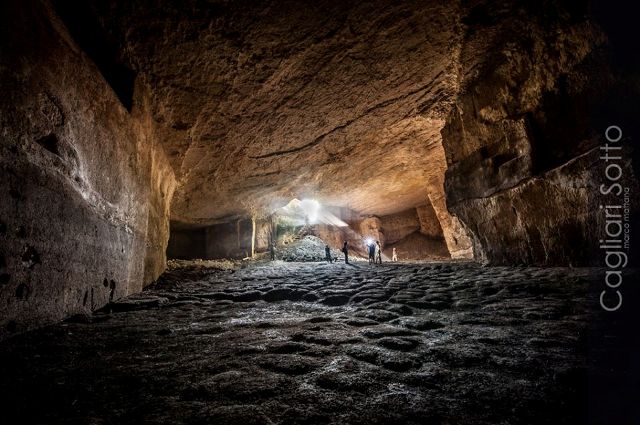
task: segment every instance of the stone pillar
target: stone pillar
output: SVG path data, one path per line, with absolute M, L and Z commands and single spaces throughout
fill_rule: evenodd
M 474 252 L 472 242 L 461 222 L 454 216 L 449 213 L 446 203 L 443 184 L 436 186 L 432 186 L 432 189 L 428 195 L 429 202 L 440 224 L 446 244 L 452 259 L 474 259 Z M 423 221 L 427 212 L 425 207 L 417 209 L 421 222 Z

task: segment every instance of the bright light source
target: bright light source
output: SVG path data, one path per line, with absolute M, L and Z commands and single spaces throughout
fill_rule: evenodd
M 318 214 L 321 208 L 320 204 L 316 200 L 308 199 L 304 199 L 300 201 L 300 207 L 304 212 L 309 224 L 316 224 L 318 219 Z
M 371 238 L 367 238 L 365 241 L 367 246 L 369 246 L 373 244 L 373 239 Z
M 319 202 L 313 199 L 304 199 L 301 201 L 297 199 L 292 199 L 287 205 L 276 210 L 277 214 L 284 217 L 296 225 L 312 225 L 322 223 L 340 227 L 347 227 L 346 223 L 321 206 Z

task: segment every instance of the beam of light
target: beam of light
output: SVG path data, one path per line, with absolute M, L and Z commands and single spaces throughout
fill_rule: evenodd
M 310 225 L 322 223 L 339 227 L 345 227 L 349 225 L 330 212 L 323 208 L 321 204 L 317 201 L 312 199 L 302 199 L 304 200 L 293 199 L 285 206 L 276 210 L 277 214 L 285 217 L 291 222 L 298 225 L 310 224 Z
M 304 199 L 299 203 L 301 209 L 304 211 L 304 212 L 309 224 L 317 224 L 319 212 L 321 208 L 320 204 L 316 200 Z
M 373 239 L 371 238 L 367 238 L 365 241 L 366 245 L 369 246 L 373 244 Z

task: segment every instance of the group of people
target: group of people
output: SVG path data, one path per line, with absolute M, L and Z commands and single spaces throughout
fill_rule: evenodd
M 325 245 L 325 254 L 326 260 L 331 264 L 334 260 L 337 261 L 337 257 L 334 259 L 331 254 L 331 250 L 329 246 L 330 245 Z M 348 245 L 346 241 L 345 240 L 342 250 L 345 256 L 345 263 L 349 264 L 348 257 Z
M 325 245 L 325 252 L 326 260 L 330 263 L 332 263 L 334 259 L 332 258 L 331 254 L 331 250 L 329 246 L 330 245 Z M 345 263 L 349 265 L 348 254 L 348 243 L 345 241 L 343 245 L 342 251 L 345 257 Z M 337 261 L 337 257 L 335 260 Z
M 382 253 L 381 246 L 379 241 L 372 241 L 367 243 L 367 247 L 369 258 L 369 264 L 376 264 L 377 263 L 382 264 Z M 349 250 L 348 243 L 345 241 L 342 248 L 346 264 L 349 264 L 348 254 Z M 326 259 L 329 263 L 333 262 L 329 245 L 325 245 L 325 251 Z M 398 259 L 396 249 L 397 248 L 393 247 L 392 252 L 392 261 L 397 263 Z
M 369 264 L 375 264 L 377 263 L 382 264 L 381 250 L 381 246 L 379 241 L 375 241 L 375 243 L 371 241 L 367 243 L 369 262 Z

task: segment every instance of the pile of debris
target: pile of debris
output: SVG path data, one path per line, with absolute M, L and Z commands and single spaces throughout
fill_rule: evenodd
M 284 261 L 293 262 L 311 262 L 326 261 L 326 256 L 325 249 L 326 243 L 316 236 L 308 235 L 300 239 L 282 247 L 279 246 L 276 251 L 276 257 Z M 331 248 L 331 257 L 335 260 L 343 258 L 343 254 L 338 250 Z

